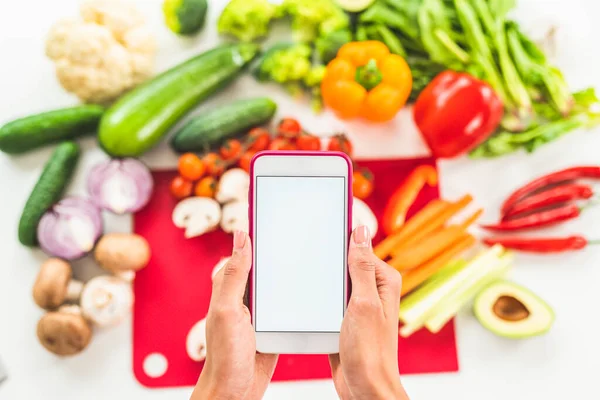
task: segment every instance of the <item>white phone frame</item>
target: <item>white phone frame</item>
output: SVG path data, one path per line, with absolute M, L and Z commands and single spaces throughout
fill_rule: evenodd
M 260 176 L 299 176 L 304 177 L 317 176 L 339 176 L 345 178 L 344 201 L 346 205 L 344 223 L 344 242 L 348 244 L 348 234 L 349 214 L 352 208 L 352 198 L 349 199 L 350 169 L 347 159 L 342 156 L 324 152 L 323 155 L 272 155 L 268 154 L 257 156 L 253 165 L 251 178 L 253 183 L 252 198 L 252 236 L 256 238 L 256 228 L 257 224 L 256 205 L 256 179 Z M 275 354 L 331 354 L 339 352 L 339 332 L 257 332 L 255 323 L 256 311 L 256 271 L 253 265 L 256 265 L 254 241 L 253 242 L 253 258 L 251 298 L 251 307 L 252 323 L 255 329 L 257 352 Z M 344 315 L 346 310 L 347 304 L 349 285 L 347 261 L 347 250 L 344 255 L 344 275 L 345 279 L 343 295 Z

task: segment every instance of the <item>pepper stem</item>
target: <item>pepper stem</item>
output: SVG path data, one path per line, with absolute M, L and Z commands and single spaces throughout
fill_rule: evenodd
M 587 243 L 589 245 L 600 245 L 600 240 L 588 240 Z
M 377 66 L 377 63 L 375 59 L 370 59 L 366 65 L 357 68 L 355 78 L 356 82 L 357 82 L 367 90 L 371 90 L 381 83 L 383 75 Z

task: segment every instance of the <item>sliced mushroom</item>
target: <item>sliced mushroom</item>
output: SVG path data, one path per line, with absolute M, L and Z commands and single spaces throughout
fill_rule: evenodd
M 149 262 L 151 254 L 150 247 L 146 239 L 141 236 L 136 234 L 116 233 L 110 233 L 104 235 L 97 244 L 94 253 L 95 259 L 104 269 L 129 282 L 133 280 L 135 276 L 135 272 L 146 267 Z
M 358 226 L 364 225 L 368 227 L 371 237 L 373 237 L 377 234 L 378 228 L 378 224 L 377 219 L 370 207 L 366 203 L 360 199 L 353 197 L 352 222 L 352 230 Z
M 207 352 L 206 337 L 206 319 L 202 319 L 202 320 L 196 323 L 190 330 L 187 336 L 186 343 L 186 350 L 189 357 L 193 360 L 198 362 L 203 361 L 206 357 Z
M 232 233 L 237 230 L 239 231 L 248 232 L 249 228 L 248 211 L 248 205 L 247 201 L 235 201 L 224 205 L 222 211 L 221 228 L 228 233 Z
M 48 351 L 60 356 L 69 356 L 79 353 L 87 347 L 90 342 L 92 335 L 92 329 L 83 317 L 77 306 L 70 306 L 66 307 L 62 307 L 57 311 L 47 313 L 39 321 L 37 327 L 37 335 L 40 342 Z
M 211 276 L 212 279 L 215 280 L 214 279 L 217 274 L 227 263 L 231 258 L 232 257 L 223 257 L 215 266 L 213 269 Z
M 193 197 L 180 201 L 175 208 L 172 215 L 172 220 L 176 227 L 181 228 L 185 228 L 185 238 L 192 238 L 214 230 L 218 226 L 221 219 L 221 207 L 215 200 L 205 197 Z
M 47 310 L 54 310 L 67 301 L 72 301 L 77 300 L 82 290 L 83 284 L 76 280 L 72 280 L 72 269 L 69 263 L 63 260 L 56 258 L 50 258 L 42 264 L 33 287 L 33 299 L 38 306 Z
M 81 296 L 80 304 L 84 317 L 94 324 L 103 327 L 115 325 L 122 321 L 132 308 L 133 302 L 133 292 L 130 284 L 123 280 L 113 276 L 99 276 L 89 281 L 84 287 Z
M 240 168 L 235 168 L 227 171 L 220 178 L 215 197 L 218 202 L 222 204 L 234 201 L 247 201 L 250 182 L 249 174 L 244 170 Z

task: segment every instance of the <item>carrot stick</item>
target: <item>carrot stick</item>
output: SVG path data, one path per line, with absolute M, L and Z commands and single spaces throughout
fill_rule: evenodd
M 397 232 L 387 237 L 377 245 L 374 249 L 375 254 L 381 259 L 385 259 L 390 254 L 392 250 L 398 246 L 414 232 L 418 231 L 418 227 L 426 225 L 430 221 L 434 219 L 446 209 L 451 204 L 440 199 L 436 199 L 431 201 L 422 209 L 418 212 L 406 223 L 404 227 Z
M 483 213 L 484 209 L 479 209 L 459 225 L 461 229 L 466 230 L 474 223 L 480 218 Z
M 399 271 L 406 271 L 417 267 L 434 258 L 464 238 L 464 230 L 458 226 L 449 226 L 431 235 L 417 243 L 415 246 L 403 246 L 403 250 L 395 254 L 395 257 L 388 263 L 393 267 Z
M 403 280 L 401 294 L 403 295 L 411 291 L 420 285 L 440 270 L 461 253 L 474 245 L 476 241 L 474 237 L 469 234 L 465 234 L 462 239 L 447 250 L 433 259 L 417 268 L 402 274 Z
M 429 235 L 433 232 L 443 227 L 447 221 L 469 204 L 472 200 L 471 195 L 465 195 L 456 202 L 452 203 L 434 218 L 428 221 L 423 225 L 412 228 L 405 233 L 408 237 L 404 240 L 398 243 L 395 249 L 390 250 L 393 257 L 405 247 L 413 246 L 413 245 Z M 406 228 L 410 223 L 412 219 L 407 223 Z M 405 230 L 401 230 L 401 232 L 405 232 Z

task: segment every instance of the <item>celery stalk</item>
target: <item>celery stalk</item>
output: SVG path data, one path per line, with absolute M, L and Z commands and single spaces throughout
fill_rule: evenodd
M 409 322 L 402 319 L 402 311 L 411 309 L 425 299 L 456 273 L 467 265 L 467 261 L 461 260 L 449 263 L 449 264 L 436 274 L 423 285 L 404 299 L 403 298 L 400 307 L 399 319 L 404 322 Z
M 474 274 L 485 274 L 487 270 L 487 266 L 499 258 L 504 251 L 503 247 L 497 245 L 481 253 L 470 262 L 453 274 L 442 281 L 438 282 L 433 281 L 431 284 L 435 288 L 428 288 L 427 285 L 413 294 L 418 296 L 416 301 L 408 299 L 400 304 L 399 319 L 403 322 L 409 324 L 422 320 L 423 323 L 429 318 L 430 312 L 436 308 L 444 298 L 452 293 Z M 425 294 L 418 294 L 422 289 Z
M 486 271 L 480 271 L 481 273 L 473 275 L 442 302 L 441 306 L 435 309 L 431 316 L 424 324 L 427 329 L 433 333 L 437 333 L 457 314 L 460 309 L 476 295 L 479 291 L 492 282 L 504 276 L 508 271 L 513 259 L 512 255 L 507 253 L 502 256 Z

